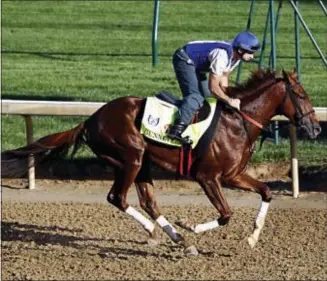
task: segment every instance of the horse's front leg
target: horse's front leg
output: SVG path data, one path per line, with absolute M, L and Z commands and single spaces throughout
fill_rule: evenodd
M 231 211 L 224 194 L 222 188 L 220 180 L 217 176 L 213 179 L 209 179 L 199 176 L 201 177 L 197 177 L 197 180 L 203 189 L 210 201 L 218 211 L 221 216 L 217 219 L 206 223 L 200 224 L 195 225 L 188 220 L 181 220 L 177 222 L 178 225 L 186 229 L 197 233 L 205 231 L 216 228 L 223 225 L 227 224 L 231 216 Z
M 254 230 L 250 237 L 248 238 L 248 242 L 252 249 L 256 245 L 261 231 L 264 225 L 267 213 L 272 196 L 269 187 L 264 183 L 254 179 L 248 175 L 244 174 L 241 174 L 233 178 L 224 181 L 225 183 L 233 186 L 238 187 L 244 190 L 253 191 L 260 194 L 262 199 L 261 205 L 254 224 Z

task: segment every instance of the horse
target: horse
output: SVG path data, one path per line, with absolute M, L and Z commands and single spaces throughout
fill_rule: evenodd
M 73 148 L 72 157 L 83 143 L 88 145 L 96 156 L 112 167 L 114 174 L 114 182 L 107 195 L 107 201 L 139 222 L 148 234 L 148 242 L 158 243 L 155 231 L 156 222 L 172 241 L 181 246 L 185 254 L 198 255 L 197 248 L 189 243 L 163 215 L 154 195 L 154 186 L 150 171 L 153 163 L 171 172 L 178 171 L 180 148 L 163 145 L 147 139 L 140 132 L 140 125 L 146 98 L 127 96 L 111 100 L 100 108 L 84 122 L 69 130 L 46 136 L 24 147 L 2 152 L 2 174 L 17 175 L 27 170 L 26 161 L 30 154 L 34 154 L 36 165 L 44 160 L 67 154 Z M 252 155 L 254 144 L 262 132 L 262 127 L 266 126 L 274 115 L 284 115 L 298 128 L 303 129 L 312 140 L 320 134 L 321 129 L 308 95 L 299 81 L 296 71 L 286 72 L 283 68 L 282 75 L 270 69 L 254 71 L 249 79 L 242 84 L 226 88 L 228 96 L 241 99 L 242 116 L 239 111 L 226 108 L 222 110 L 211 141 L 205 152 L 193 158 L 190 169 L 189 177 L 200 185 L 210 201 L 220 215 L 216 220 L 195 225 L 189 220 L 180 221 L 176 224 L 194 233 L 198 233 L 226 225 L 232 216 L 231 209 L 221 188 L 226 185 L 257 193 L 261 196 L 261 205 L 254 222 L 253 232 L 248 238 L 248 242 L 252 248 L 257 242 L 265 221 L 272 195 L 268 185 L 251 177 L 245 173 L 246 167 Z M 147 213 L 150 219 L 128 204 L 126 199 L 128 190 L 133 183 L 136 187 L 141 208 Z M 244 113 L 257 122 L 250 122 L 243 118 Z M 263 126 L 256 126 L 259 122 Z

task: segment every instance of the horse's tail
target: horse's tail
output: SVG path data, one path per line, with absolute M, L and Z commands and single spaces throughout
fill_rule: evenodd
M 71 156 L 72 158 L 80 146 L 85 142 L 84 137 L 84 122 L 76 127 L 67 131 L 53 134 L 46 136 L 26 146 L 17 149 L 5 151 L 1 153 L 1 176 L 10 177 L 18 177 L 23 176 L 29 167 L 28 162 L 28 158 L 32 153 L 34 158 L 34 163 L 30 164 L 31 166 L 35 166 L 44 160 L 52 158 L 59 158 L 60 156 L 64 156 L 68 154 L 70 148 L 74 145 L 74 148 Z

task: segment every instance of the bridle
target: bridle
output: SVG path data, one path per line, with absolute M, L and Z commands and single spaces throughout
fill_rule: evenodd
M 297 127 L 302 127 L 303 125 L 303 118 L 315 112 L 313 109 L 308 112 L 304 113 L 302 112 L 301 108 L 298 103 L 296 96 L 300 97 L 299 98 L 304 100 L 307 96 L 301 97 L 298 93 L 294 91 L 294 87 L 295 87 L 302 84 L 298 82 L 292 85 L 289 83 L 284 81 L 284 78 L 283 80 L 285 83 L 285 90 L 286 88 L 285 94 L 281 103 L 277 108 L 276 111 L 277 115 L 282 115 L 283 109 L 284 108 L 287 97 L 289 97 L 293 106 L 295 112 L 294 125 Z M 254 125 L 263 130 L 264 130 L 264 128 L 262 124 L 258 122 L 242 111 L 239 111 L 242 117 Z M 276 83 L 278 79 L 276 79 L 274 83 Z
M 289 97 L 292 104 L 295 112 L 294 125 L 299 128 L 303 127 L 304 126 L 303 122 L 303 118 L 315 112 L 312 108 L 309 112 L 303 113 L 301 109 L 296 98 L 297 95 L 300 99 L 304 99 L 308 97 L 307 96 L 301 97 L 298 93 L 294 91 L 294 87 L 295 87 L 302 84 L 298 82 L 292 85 L 288 82 L 285 81 L 285 79 L 281 79 L 284 81 L 286 90 L 282 101 L 276 110 L 277 115 L 282 114 L 283 112 L 283 108 L 284 108 L 287 97 Z M 248 121 L 266 133 L 266 134 L 269 133 L 264 127 L 262 124 L 252 118 L 242 111 L 238 111 L 241 115 L 243 119 Z M 254 147 L 252 142 L 247 128 L 244 122 L 244 126 L 246 133 L 247 133 L 250 144 L 250 153 L 252 154 L 254 151 Z M 265 137 L 263 137 L 260 144 L 260 150 Z M 275 79 L 274 83 L 272 84 L 274 84 L 280 79 Z
M 297 92 L 294 91 L 294 87 L 295 87 L 302 84 L 298 82 L 292 85 L 289 83 L 285 83 L 285 90 L 286 88 L 285 94 L 281 103 L 278 107 L 276 112 L 279 113 L 283 112 L 283 108 L 284 108 L 287 97 L 289 97 L 293 106 L 295 113 L 294 124 L 295 126 L 300 128 L 304 125 L 303 122 L 303 118 L 315 112 L 314 109 L 311 110 L 305 113 L 303 113 L 301 108 L 298 103 L 298 101 L 296 98 L 296 96 L 303 100 L 307 98 L 306 94 L 304 97 L 300 96 Z

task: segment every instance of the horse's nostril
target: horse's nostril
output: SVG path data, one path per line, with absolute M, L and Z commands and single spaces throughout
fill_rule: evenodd
M 319 126 L 315 126 L 314 131 L 315 135 L 318 136 L 321 132 L 321 127 Z

